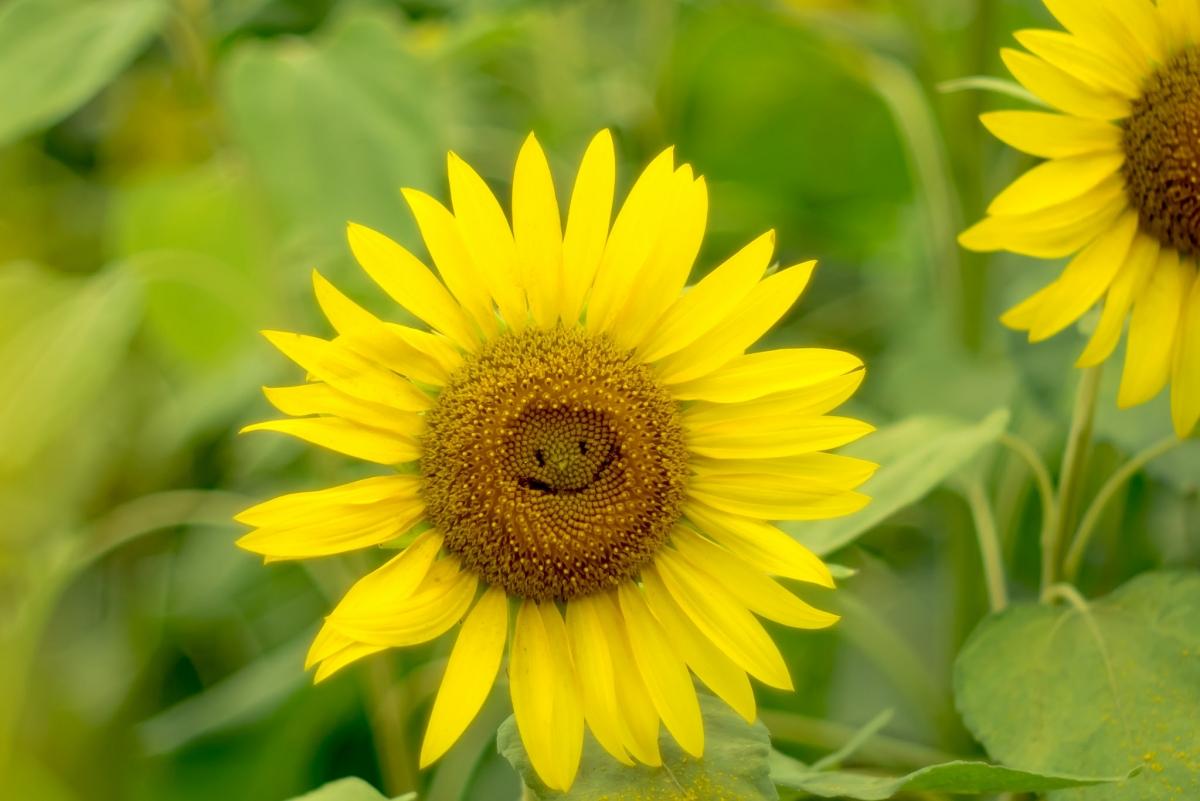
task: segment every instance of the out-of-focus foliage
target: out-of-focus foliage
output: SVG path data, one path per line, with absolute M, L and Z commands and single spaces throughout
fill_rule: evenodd
M 459 150 L 505 195 L 519 142 L 535 129 L 560 176 L 569 175 L 593 131 L 610 126 L 619 141 L 621 180 L 669 143 L 709 179 L 712 227 L 695 277 L 765 228 L 778 230 L 780 261 L 823 260 L 807 296 L 768 342 L 854 349 L 870 367 L 856 414 L 881 425 L 877 510 L 834 524 L 795 527 L 857 572 L 817 600 L 844 615 L 828 633 L 773 631 L 791 665 L 797 693 L 758 690 L 775 748 L 805 763 L 837 749 L 882 708 L 897 713 L 845 761 L 892 775 L 957 759 L 992 759 L 1069 774 L 1122 774 L 1130 765 L 1076 763 L 1070 750 L 1035 753 L 997 741 L 983 711 L 968 709 L 969 732 L 954 710 L 954 657 L 988 609 L 972 527 L 981 492 L 994 517 L 1013 596 L 1032 601 L 1038 584 L 1039 497 L 1025 460 L 997 444 L 1006 428 L 1057 465 L 1069 412 L 1079 331 L 1033 348 L 1000 329 L 995 315 L 1043 281 L 1028 260 L 960 254 L 953 236 L 1023 163 L 985 137 L 975 115 L 1020 100 L 973 90 L 940 92 L 943 81 L 1000 73 L 997 51 L 1013 30 L 1049 21 L 1038 0 L 837 0 L 770 2 L 599 0 L 9 0 L 0 9 L 0 602 L 0 796 L 48 801 L 277 801 L 355 775 L 393 797 L 416 789 L 423 801 L 517 799 L 520 779 L 495 749 L 495 732 L 509 712 L 503 687 L 445 760 L 419 774 L 416 749 L 448 648 L 444 642 L 367 661 L 314 688 L 301 665 L 318 620 L 373 556 L 265 566 L 233 547 L 235 510 L 278 491 L 315 488 L 362 474 L 349 461 L 264 434 L 240 439 L 233 432 L 266 412 L 258 387 L 296 377 L 254 332 L 283 327 L 325 334 L 308 287 L 315 266 L 373 310 L 402 322 L 352 265 L 342 235 L 348 219 L 372 225 L 422 251 L 397 189 L 404 184 L 444 195 L 444 151 Z M 1137 473 L 1100 517 L 1080 578 L 1085 595 L 1103 595 L 1150 568 L 1194 568 L 1200 558 L 1200 444 L 1191 442 Z M 1120 464 L 1169 432 L 1161 407 L 1117 413 L 1103 397 L 1082 495 L 1087 499 Z M 985 625 L 967 655 L 1005 646 L 1025 606 Z M 1089 617 L 1065 622 L 1083 639 Z M 1116 600 L 1096 603 L 1101 627 Z

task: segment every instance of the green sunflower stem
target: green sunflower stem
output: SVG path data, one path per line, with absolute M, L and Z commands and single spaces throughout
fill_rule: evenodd
M 1177 437 L 1172 435 L 1150 446 L 1134 456 L 1112 475 L 1101 488 L 1088 508 L 1072 541 L 1065 560 L 1063 573 L 1065 580 L 1073 582 L 1078 574 L 1086 549 L 1107 506 L 1114 496 L 1133 476 L 1150 462 L 1167 453 L 1183 441 Z
M 1061 546 L 1070 532 L 1075 502 L 1090 450 L 1095 408 L 1101 379 L 1101 366 L 1084 370 L 1077 393 L 1070 430 L 1060 472 L 1057 500 L 1055 504 L 1055 519 L 1042 541 L 1042 598 L 1046 601 L 1048 589 L 1058 581 Z
M 1008 600 L 1004 567 L 1000 544 L 994 514 L 982 483 L 978 481 L 970 481 L 966 487 L 966 498 L 971 512 L 978 542 L 991 612 L 1001 612 L 1008 605 Z

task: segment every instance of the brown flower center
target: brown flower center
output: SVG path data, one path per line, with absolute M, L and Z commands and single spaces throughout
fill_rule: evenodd
M 1123 144 L 1126 160 L 1123 170 L 1129 200 L 1138 212 L 1142 229 L 1153 235 L 1164 245 L 1186 254 L 1200 250 L 1200 50 L 1192 47 L 1177 54 L 1147 80 L 1141 97 L 1133 103 L 1131 115 L 1125 122 Z
M 423 495 L 431 521 L 445 536 L 445 545 L 487 581 L 523 598 L 563 600 L 607 589 L 632 576 L 656 553 L 679 514 L 684 497 L 687 454 L 676 404 L 648 368 L 604 338 L 562 327 L 503 334 L 467 360 L 451 378 L 428 417 L 422 457 Z

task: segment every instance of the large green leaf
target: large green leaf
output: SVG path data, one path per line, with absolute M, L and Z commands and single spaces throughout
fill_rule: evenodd
M 348 777 L 328 783 L 315 790 L 293 799 L 290 801 L 387 801 L 387 798 L 369 784 L 358 778 Z M 393 801 L 416 801 L 416 793 L 409 793 L 391 800 Z
M 1126 777 L 1100 778 L 1085 778 L 1044 774 L 977 762 L 958 761 L 926 767 L 901 777 L 875 776 L 838 771 L 814 771 L 780 754 L 772 756 L 772 779 L 781 786 L 819 797 L 859 799 L 863 801 L 883 801 L 901 792 L 932 792 L 952 794 L 968 794 L 1014 792 L 1042 792 L 1122 781 Z
M 783 527 L 818 554 L 828 554 L 848 544 L 897 512 L 920 500 L 957 473 L 986 448 L 994 443 L 1007 427 L 1009 416 L 1008 410 L 997 410 L 979 422 L 973 424 L 940 417 L 913 417 L 885 428 L 842 452 L 877 462 L 881 468 L 862 490 L 873 499 L 865 509 L 850 516 L 826 521 L 784 523 Z
M 961 652 L 955 669 L 956 700 L 969 728 L 996 760 L 1040 771 L 1076 773 L 1110 773 L 1143 765 L 1147 768 L 1139 778 L 1119 786 L 1064 792 L 1061 797 L 1093 801 L 1160 801 L 1200 798 L 1200 572 L 1162 572 L 1142 575 L 1087 608 L 1019 605 L 984 620 Z
M 166 4 L 160 0 L 110 0 L 88 3 L 72 3 L 50 0 L 15 0 L 0 10 L 0 145 L 61 119 L 99 91 L 141 50 L 158 29 L 165 16 Z
M 658 768 L 644 766 L 626 767 L 607 754 L 589 735 L 586 740 L 578 776 L 571 790 L 565 793 L 546 788 L 531 767 L 512 717 L 501 726 L 497 739 L 500 752 L 521 775 L 534 799 L 541 801 L 612 801 L 635 798 L 639 801 L 691 801 L 695 799 L 736 799 L 740 801 L 774 801 L 778 796 L 769 777 L 770 740 L 766 729 L 759 721 L 750 726 L 717 699 L 701 694 L 706 740 L 704 757 L 699 760 L 686 755 L 665 730 L 659 739 L 664 765 Z

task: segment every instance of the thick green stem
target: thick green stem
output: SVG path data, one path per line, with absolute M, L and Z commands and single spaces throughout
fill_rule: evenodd
M 1064 565 L 1064 577 L 1069 581 L 1074 581 L 1080 568 L 1084 554 L 1106 507 L 1113 497 L 1133 476 L 1150 462 L 1171 450 L 1183 441 L 1173 435 L 1152 445 L 1134 456 L 1112 475 L 1101 488 L 1085 513 L 1069 549 Z
M 1061 547 L 1071 528 L 1073 508 L 1089 453 L 1096 401 L 1098 394 L 1101 375 L 1101 367 L 1085 369 L 1080 382 L 1073 411 L 1071 426 L 1060 473 L 1054 523 L 1042 542 L 1042 596 L 1044 600 L 1049 587 L 1057 583 Z
M 416 789 L 416 774 L 408 758 L 410 751 L 403 713 L 407 707 L 399 684 L 393 680 L 390 660 L 378 657 L 367 661 L 365 677 L 369 708 L 369 717 L 385 790 L 390 798 Z
M 1008 600 L 1002 555 L 993 512 L 982 483 L 978 481 L 970 481 L 966 488 L 966 497 L 972 516 L 978 542 L 991 612 L 1001 611 L 1007 606 Z

